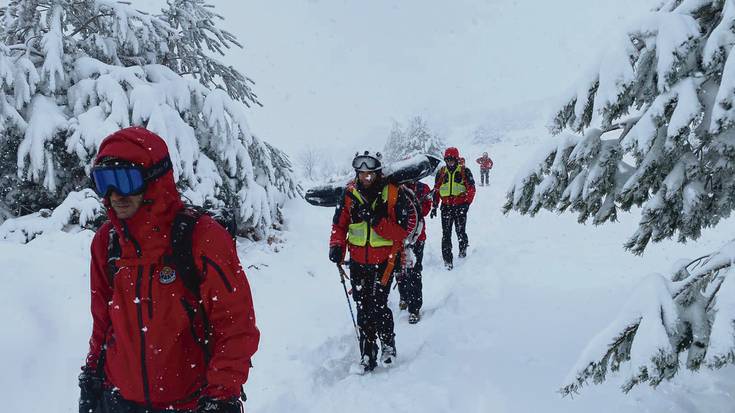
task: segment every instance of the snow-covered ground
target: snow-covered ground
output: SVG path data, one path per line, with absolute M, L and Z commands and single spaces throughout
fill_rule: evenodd
M 577 224 L 574 216 L 543 213 L 535 218 L 501 214 L 504 194 L 516 171 L 534 151 L 537 130 L 530 130 L 490 147 L 459 146 L 469 163 L 486 149 L 495 161 L 490 187 L 480 187 L 468 219 L 469 256 L 448 273 L 441 265 L 439 219 L 429 221 L 424 277 L 424 317 L 418 325 L 408 325 L 406 313 L 397 312 L 397 291 L 390 297 L 396 323 L 399 364 L 364 376 L 350 375 L 350 366 L 358 360 L 357 343 L 336 268 L 327 260 L 327 243 L 333 210 L 295 201 L 286 208 L 288 229 L 279 245 L 241 243 L 240 253 L 252 286 L 262 340 L 246 390 L 249 398 L 245 409 L 250 412 L 654 412 L 734 412 L 735 370 L 732 366 L 716 372 L 685 373 L 655 390 L 643 386 L 627 395 L 620 392 L 615 376 L 603 385 L 586 388 L 579 397 L 562 399 L 557 392 L 586 342 L 609 322 L 638 280 L 652 272 L 665 272 L 678 259 L 712 251 L 731 237 L 735 224 L 732 219 L 705 233 L 701 242 L 680 245 L 670 242 L 652 246 L 641 258 L 623 252 L 622 244 L 635 227 L 637 216 L 621 215 L 621 222 L 597 228 Z M 3 370 L 0 381 L 4 401 L 3 412 L 76 412 L 78 369 L 85 355 L 91 322 L 88 307 L 88 248 L 91 232 L 45 234 L 27 245 L 0 242 L 4 286 L 0 295 L 0 310 L 7 323 L 1 346 Z

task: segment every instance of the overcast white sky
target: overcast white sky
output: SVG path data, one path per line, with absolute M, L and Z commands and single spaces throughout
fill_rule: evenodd
M 554 96 L 570 86 L 581 71 L 586 69 L 614 30 L 626 21 L 651 9 L 656 0 L 446 0 L 369 0 L 257 0 L 214 0 L 215 8 L 226 17 L 224 27 L 238 36 L 246 49 L 233 51 L 226 59 L 256 81 L 255 90 L 265 107 L 250 110 L 249 117 L 253 132 L 293 154 L 307 141 L 338 147 L 361 141 L 382 145 L 392 120 L 403 120 L 416 113 L 426 114 L 433 124 L 452 129 L 463 122 L 476 122 L 493 109 Z

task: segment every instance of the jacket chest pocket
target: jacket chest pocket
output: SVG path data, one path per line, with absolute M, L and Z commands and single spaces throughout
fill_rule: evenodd
M 184 291 L 179 275 L 175 267 L 171 265 L 151 264 L 145 268 L 144 274 L 140 279 L 140 294 L 135 295 L 141 300 L 148 317 L 151 319 L 159 313 L 163 313 L 163 315 L 170 315 L 172 310 L 179 310 L 178 302 Z

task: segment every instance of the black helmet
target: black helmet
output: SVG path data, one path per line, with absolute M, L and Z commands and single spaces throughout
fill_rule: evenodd
M 356 153 L 352 163 L 353 168 L 358 172 L 370 172 L 379 171 L 383 169 L 382 160 L 382 156 L 380 152 L 372 153 L 369 151 L 364 151 L 364 153 Z

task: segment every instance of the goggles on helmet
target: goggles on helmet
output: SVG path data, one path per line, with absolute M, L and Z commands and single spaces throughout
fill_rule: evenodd
M 138 195 L 145 191 L 147 182 L 154 180 L 164 175 L 172 166 L 169 156 L 149 168 L 129 164 L 115 165 L 105 165 L 95 166 L 91 171 L 91 178 L 93 182 L 95 192 L 101 197 L 105 197 L 109 195 L 112 190 L 123 196 Z
M 352 167 L 357 171 L 376 171 L 382 169 L 382 164 L 380 160 L 374 156 L 365 154 L 367 155 L 356 155 L 352 162 Z

